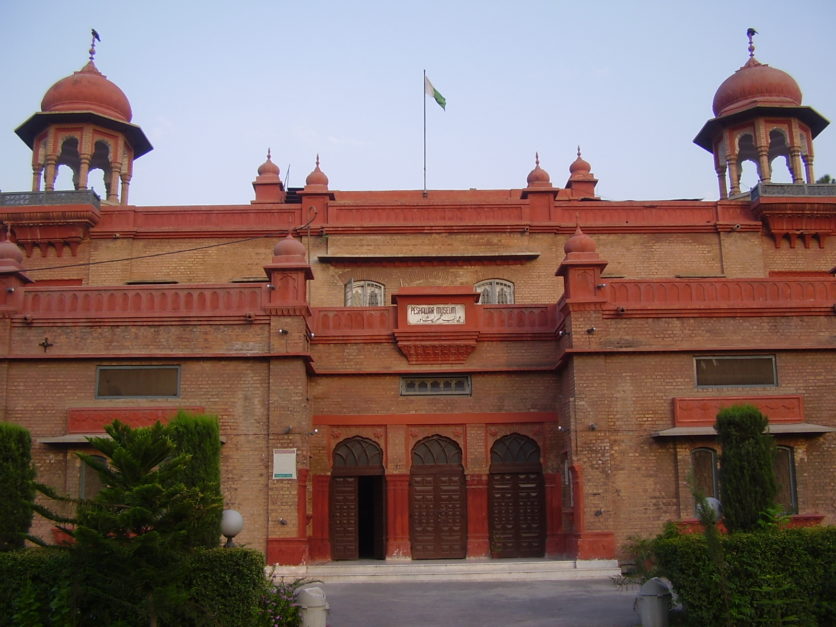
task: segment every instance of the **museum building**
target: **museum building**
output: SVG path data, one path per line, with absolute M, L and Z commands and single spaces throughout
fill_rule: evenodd
M 241 511 L 246 523 L 238 541 L 265 552 L 269 563 L 298 564 L 333 560 L 519 557 L 613 558 L 628 536 L 656 534 L 669 519 L 687 524 L 695 517 L 691 485 L 718 497 L 718 446 L 712 425 L 719 408 L 750 403 L 765 412 L 775 441 L 780 504 L 798 525 L 833 524 L 836 511 L 836 277 L 836 185 L 815 183 L 814 140 L 829 122 L 803 101 L 793 77 L 756 60 L 751 46 L 748 60 L 716 90 L 712 113 L 694 140 L 712 156 L 720 200 L 612 201 L 599 199 L 591 165 L 578 153 L 561 188 L 536 159 L 521 189 L 339 191 L 332 188 L 318 157 L 302 188 L 286 188 L 269 153 L 255 174 L 253 199 L 234 206 L 137 206 L 127 203 L 134 161 L 152 149 L 123 92 L 97 69 L 94 60 L 46 90 L 40 108 L 15 131 L 32 150 L 32 191 L 0 193 L 0 218 L 6 238 L 0 245 L 0 418 L 29 428 L 39 479 L 72 496 L 90 496 L 98 487 L 74 453 L 115 418 L 135 426 L 168 419 L 181 409 L 218 415 L 222 438 L 222 487 L 226 507 Z M 753 163 L 760 182 L 749 191 L 740 189 L 741 168 Z M 60 169 L 71 170 L 74 190 L 55 189 Z M 89 188 L 92 172 L 105 182 L 102 199 Z M 50 523 L 37 518 L 33 532 L 49 537 Z M 792 182 L 773 183 L 773 169 Z

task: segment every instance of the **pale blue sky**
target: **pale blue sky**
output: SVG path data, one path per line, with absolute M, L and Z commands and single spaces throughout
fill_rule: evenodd
M 578 143 L 599 180 L 598 193 L 608 199 L 718 198 L 711 156 L 691 141 L 709 117 L 715 88 L 747 60 L 746 27 L 758 29 L 756 58 L 790 73 L 801 86 L 805 102 L 830 119 L 836 119 L 836 3 L 831 0 L 765 1 L 483 1 L 210 1 L 87 2 L 0 0 L 0 47 L 3 81 L 0 109 L 0 190 L 25 191 L 31 187 L 30 151 L 12 131 L 38 109 L 48 86 L 85 65 L 92 26 L 101 34 L 96 67 L 123 89 L 154 150 L 136 161 L 130 196 L 132 204 L 247 204 L 253 197 L 251 184 L 268 148 L 292 187 L 302 185 L 318 153 L 333 190 L 422 188 L 422 146 L 423 68 L 448 101 L 446 113 L 428 100 L 428 188 L 522 188 L 537 150 L 555 185 L 564 186 Z M 836 174 L 836 125 L 827 128 L 816 141 L 816 174 Z

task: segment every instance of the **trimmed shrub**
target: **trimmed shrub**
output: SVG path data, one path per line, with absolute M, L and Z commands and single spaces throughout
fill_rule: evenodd
M 190 612 L 195 618 L 193 624 L 197 626 L 211 625 L 233 627 L 259 625 L 259 611 L 266 584 L 264 572 L 264 557 L 260 552 L 249 549 L 239 548 L 229 549 L 215 548 L 195 551 L 190 558 L 186 585 L 189 591 Z
M 788 624 L 821 625 L 836 624 L 836 527 L 826 527 L 741 533 L 719 537 L 723 560 L 712 559 L 705 537 L 698 535 L 688 535 L 671 538 L 660 538 L 654 542 L 660 573 L 670 579 L 685 609 L 685 617 L 688 625 Z
M 195 488 L 208 498 L 215 498 L 218 507 L 208 509 L 192 517 L 188 536 L 191 546 L 198 547 L 213 548 L 219 546 L 222 505 L 223 500 L 220 485 L 220 455 L 221 451 L 219 423 L 216 416 L 193 414 L 180 411 L 168 425 L 168 433 L 174 443 L 178 454 L 186 454 L 189 458 L 177 478 L 188 488 Z
M 35 471 L 31 461 L 31 438 L 28 430 L 16 424 L 10 423 L 0 423 L 0 495 L 2 495 L 2 510 L 0 510 L 0 552 L 23 548 L 26 535 L 32 523 L 33 511 L 32 505 L 35 497 Z
M 0 554 L 0 579 L 3 583 L 0 587 L 0 627 L 23 625 L 71 625 L 70 574 L 70 556 L 67 550 L 54 548 L 34 548 Z
M 765 432 L 769 421 L 756 407 L 749 405 L 738 405 L 722 409 L 718 414 L 716 425 L 718 442 L 722 450 L 720 461 L 720 489 L 724 523 L 729 532 L 742 531 L 752 531 L 758 528 L 760 520 L 773 508 L 776 491 L 776 482 L 773 469 L 774 439 Z

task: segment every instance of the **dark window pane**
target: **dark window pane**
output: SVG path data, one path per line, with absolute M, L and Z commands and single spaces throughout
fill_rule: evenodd
M 773 460 L 773 467 L 776 479 L 777 490 L 775 500 L 785 513 L 793 514 L 798 512 L 797 497 L 796 492 L 793 453 L 792 449 L 788 447 L 780 446 L 776 448 Z
M 716 453 L 712 449 L 704 448 L 692 450 L 691 456 L 694 487 L 695 491 L 703 496 L 717 498 L 716 473 Z
M 761 385 L 776 385 L 774 356 L 742 357 L 696 357 L 696 371 L 697 385 L 704 386 L 738 386 Z
M 170 367 L 114 368 L 102 367 L 98 369 L 97 397 L 178 397 L 179 366 Z

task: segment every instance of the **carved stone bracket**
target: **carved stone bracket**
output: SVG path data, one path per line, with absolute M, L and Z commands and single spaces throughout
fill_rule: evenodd
M 405 355 L 409 363 L 446 363 L 453 364 L 464 363 L 477 346 L 478 331 L 443 332 L 437 333 L 396 331 L 395 336 L 399 350 Z

